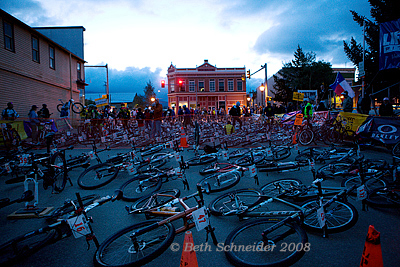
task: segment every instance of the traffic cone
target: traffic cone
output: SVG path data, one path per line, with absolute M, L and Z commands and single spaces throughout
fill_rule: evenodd
M 181 127 L 181 133 L 180 146 L 178 147 L 187 148 L 189 147 L 187 142 L 187 138 L 183 127 Z
M 370 225 L 369 227 L 367 236 L 361 260 L 360 267 L 365 267 L 369 266 L 374 267 L 383 267 L 383 263 L 381 247 L 380 240 L 380 232 L 379 232 L 375 229 L 373 225 Z
M 197 256 L 196 258 L 196 253 L 193 249 L 194 246 L 193 239 L 191 231 L 186 231 L 184 239 L 184 242 L 182 250 L 182 254 L 181 258 L 180 267 L 198 267 Z
M 297 130 L 293 136 L 292 141 L 293 146 L 294 145 L 298 144 L 297 143 L 296 138 L 297 140 Z

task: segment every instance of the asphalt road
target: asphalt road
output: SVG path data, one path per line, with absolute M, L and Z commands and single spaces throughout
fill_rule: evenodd
M 318 266 L 359 266 L 369 225 L 373 225 L 380 233 L 381 244 L 384 266 L 399 266 L 400 258 L 400 230 L 399 210 L 391 209 L 375 209 L 370 207 L 367 211 L 362 211 L 360 202 L 350 200 L 359 211 L 359 219 L 354 227 L 345 232 L 330 235 L 327 239 L 318 234 L 308 233 L 310 249 L 294 266 L 305 266 L 309 267 Z M 70 237 L 46 247 L 35 254 L 21 261 L 17 266 L 93 266 L 93 259 L 96 249 L 93 242 L 89 249 L 84 238 L 77 239 Z M 128 215 L 124 207 L 130 203 L 122 201 L 116 201 L 91 210 L 89 215 L 93 217 L 94 222 L 92 226 L 100 242 L 115 232 L 130 225 L 146 220 L 144 216 L 134 215 Z M 77 169 L 69 173 L 74 186 L 67 185 L 65 190 L 59 194 L 51 194 L 50 190 L 45 191 L 42 186 L 42 182 L 39 182 L 39 207 L 53 207 L 61 205 L 66 198 L 75 198 L 75 192 L 80 192 L 82 196 L 94 193 L 101 195 L 113 194 L 114 190 L 123 183 L 127 176 L 121 175 L 109 184 L 97 190 L 89 191 L 79 188 L 76 181 L 82 169 Z M 46 225 L 45 220 L 41 218 L 29 219 L 7 219 L 7 216 L 18 209 L 23 207 L 23 203 L 10 206 L 0 209 L 0 234 L 2 243 L 12 238 Z M 223 252 L 212 244 L 211 240 L 208 241 L 207 251 L 196 251 L 198 265 L 210 267 L 217 266 L 231 266 Z M 177 267 L 180 263 L 184 234 L 174 237 L 174 251 L 170 248 L 159 257 L 145 266 Z M 223 243 L 228 234 L 236 227 L 241 224 L 237 217 L 211 217 L 211 225 L 216 228 L 215 232 L 219 243 Z M 280 173 L 259 173 L 261 185 L 279 178 L 298 178 L 308 185 L 312 180 L 312 174 L 306 167 L 303 171 Z M 186 171 L 190 186 L 190 191 L 184 191 L 181 181 L 173 181 L 163 184 L 162 188 L 179 188 L 182 196 L 195 192 L 195 185 L 201 177 L 198 173 L 200 167 L 192 167 Z M 23 183 L 9 185 L 4 183 L 8 177 L 2 176 L 0 180 L 1 197 L 18 198 L 23 191 Z M 391 162 L 391 157 L 388 151 L 381 149 L 362 151 L 366 158 L 377 159 L 385 159 Z M 204 231 L 197 232 L 195 227 L 192 231 L 194 243 L 205 247 L 206 235 Z M 234 188 L 256 187 L 253 179 L 246 176 Z M 109 155 L 127 150 L 112 150 L 101 155 L 104 160 Z M 206 204 L 216 197 L 218 192 L 205 196 Z M 76 149 L 67 154 L 76 155 L 90 149 Z M 193 153 L 192 151 L 183 151 L 184 159 L 190 158 Z M 341 181 L 331 181 L 332 184 L 339 185 Z M 287 160 L 294 159 L 294 154 Z

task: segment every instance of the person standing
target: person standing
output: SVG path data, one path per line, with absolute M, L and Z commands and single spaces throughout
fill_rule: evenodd
M 50 115 L 49 109 L 48 109 L 46 104 L 42 104 L 42 108 L 40 109 L 38 113 L 39 117 L 46 119 L 47 119 L 51 116 Z
M 352 112 L 353 110 L 353 99 L 349 96 L 347 91 L 343 91 L 342 94 L 344 97 L 344 99 L 342 103 L 343 111 L 344 112 Z
M 141 135 L 144 130 L 144 118 L 145 120 L 144 114 L 141 110 L 141 108 L 138 108 L 136 116 L 136 119 L 138 123 L 138 127 L 140 132 L 142 133 L 140 133 Z
M 38 127 L 40 124 L 39 118 L 37 112 L 36 113 L 37 107 L 36 105 L 32 105 L 31 109 L 28 114 L 29 119 L 32 133 L 31 137 L 32 139 L 32 143 L 34 143 L 38 142 L 37 138 L 38 134 Z
M 3 120 L 10 120 L 12 121 L 19 117 L 19 114 L 15 111 L 13 107 L 13 103 L 12 102 L 8 102 L 10 103 L 7 103 L 7 108 L 6 108 L 3 110 L 1 115 Z
M 234 127 L 229 120 L 228 120 L 227 124 L 224 126 L 225 132 L 228 136 L 229 135 L 235 132 L 235 128 Z
M 230 109 L 229 113 L 232 117 L 233 122 L 233 126 L 235 126 L 235 123 L 238 122 L 239 124 L 239 131 L 242 127 L 242 123 L 240 118 L 241 114 L 240 107 L 240 103 L 239 101 Z
M 154 113 L 154 117 L 152 133 L 151 135 L 153 139 L 156 135 L 157 136 L 161 137 L 161 125 L 162 115 L 163 109 L 161 104 L 160 104 L 158 99 L 156 99 L 155 102 Z
M 379 110 L 379 115 L 382 116 L 394 116 L 393 107 L 389 101 L 389 99 L 390 98 L 386 97 L 383 99 L 383 103 L 380 105 Z

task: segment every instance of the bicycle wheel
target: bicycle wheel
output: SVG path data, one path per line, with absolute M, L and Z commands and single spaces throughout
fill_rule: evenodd
M 72 105 L 72 111 L 77 114 L 79 114 L 83 112 L 84 108 L 84 107 L 81 103 L 77 102 L 74 102 Z
M 237 168 L 237 167 L 228 163 L 215 163 L 206 167 L 199 171 L 200 174 L 203 175 L 209 175 L 217 172 L 221 172 L 222 173 L 231 171 Z
M 273 155 L 273 159 L 278 161 L 281 160 L 288 158 L 291 154 L 290 148 L 286 147 L 279 147 L 272 150 Z
M 228 155 L 229 159 L 240 157 L 250 152 L 252 150 L 249 148 L 241 148 L 243 149 L 238 149 L 231 151 Z
M 388 208 L 396 208 L 400 207 L 400 188 L 397 186 L 388 186 L 386 187 L 376 188 L 369 193 L 366 200 L 367 203 L 372 206 Z
M 245 166 L 249 166 L 253 164 L 258 164 L 262 162 L 265 158 L 265 154 L 263 153 L 257 153 L 252 156 L 248 154 L 241 157 L 235 161 L 235 164 L 245 167 Z
M 5 243 L 0 246 L 0 266 L 9 266 L 35 253 L 52 241 L 56 234 L 56 230 L 52 229 L 49 231 L 36 231 L 32 233 L 27 236 L 21 236 Z
M 392 151 L 392 155 L 395 156 L 400 156 L 400 141 L 398 142 L 393 146 Z
M 314 132 L 309 129 L 308 129 L 301 131 L 298 139 L 300 144 L 304 145 L 308 145 L 312 143 L 314 139 Z
M 68 177 L 67 166 L 65 157 L 63 153 L 57 152 L 51 158 L 51 165 L 55 165 L 55 167 L 50 167 L 54 170 L 52 174 L 53 176 L 53 187 L 54 191 L 59 192 L 63 191 L 65 187 Z
M 78 185 L 83 189 L 95 189 L 103 186 L 109 183 L 117 177 L 119 170 L 119 168 L 115 167 L 113 163 L 106 162 L 92 166 L 83 171 L 78 178 Z
M 300 180 L 291 178 L 289 179 L 281 179 L 268 183 L 263 186 L 262 186 L 260 190 L 266 195 L 270 197 L 276 197 L 280 195 L 284 194 L 285 197 L 294 197 L 298 196 L 301 192 L 303 190 L 299 189 L 303 184 Z
M 379 188 L 387 186 L 386 182 L 384 180 L 377 177 L 366 177 L 364 183 L 366 189 L 368 193 L 377 188 Z M 355 185 L 358 187 L 362 185 L 361 177 L 359 176 L 352 176 L 354 177 L 349 177 L 342 180 L 341 185 L 343 187 L 349 188 Z M 353 194 L 355 193 L 353 190 Z
M 250 207 L 253 207 L 261 201 L 261 194 L 262 194 L 259 190 L 250 188 L 246 188 L 244 189 L 240 189 L 228 192 L 219 196 L 209 203 L 209 207 L 211 214 L 218 216 L 227 215 L 231 215 L 238 214 Z
M 238 172 L 232 171 L 234 172 L 216 173 L 202 179 L 197 183 L 203 187 L 201 188 L 206 188 L 203 186 L 207 183 L 208 183 L 210 191 L 211 192 L 217 192 L 225 190 L 230 188 L 234 186 L 239 183 L 240 179 L 240 175 Z
M 145 156 L 153 154 L 158 152 L 162 150 L 163 148 L 162 146 L 158 145 L 150 145 L 146 147 L 145 147 L 141 149 L 140 149 L 142 157 L 143 156 Z
M 149 209 L 165 205 L 165 204 L 174 199 L 174 198 L 170 196 L 173 196 L 177 198 L 180 196 L 180 190 L 178 189 L 168 189 L 156 192 L 149 197 L 143 197 L 138 200 L 131 206 L 132 210 L 143 209 L 141 212 L 145 212 L 144 208 Z M 155 195 L 156 194 L 161 194 L 154 197 L 151 197 Z M 171 195 L 169 196 L 162 196 L 164 195 Z M 150 200 L 151 198 L 151 202 L 149 202 Z
M 347 174 L 349 172 L 349 168 L 353 165 L 352 164 L 346 163 L 331 163 L 333 164 L 328 164 L 321 167 L 317 170 L 317 174 L 325 178 L 329 178 L 333 179 L 336 177 L 335 176 Z
M 191 158 L 186 161 L 189 166 L 194 166 L 206 164 L 210 163 L 217 160 L 217 158 L 216 156 L 208 155 L 203 155 L 203 156 Z
M 327 233 L 336 233 L 345 231 L 349 229 L 355 225 L 358 219 L 358 213 L 355 207 L 351 204 L 347 202 L 336 200 L 330 205 L 325 207 L 325 222 L 327 226 Z M 322 232 L 322 229 L 319 224 L 318 215 L 316 210 L 311 212 L 306 210 L 314 209 L 319 207 L 319 199 L 315 199 L 304 203 L 301 207 L 306 209 L 304 219 L 303 225 L 304 229 L 316 232 Z M 328 201 L 326 198 L 324 204 Z
M 143 175 L 139 175 L 134 177 L 123 184 L 120 189 L 123 191 L 122 199 L 126 201 L 133 202 L 143 197 L 150 197 L 153 193 L 161 188 L 162 182 L 162 177 L 157 177 L 153 178 L 153 176 L 145 174 Z
M 141 266 L 151 261 L 162 254 L 171 244 L 174 238 L 175 234 L 174 226 L 170 223 L 164 224 L 160 226 L 146 230 L 144 233 L 133 236 L 133 234 L 158 222 L 159 221 L 153 220 L 147 221 L 132 225 L 119 231 L 108 238 L 100 245 L 94 257 L 94 262 L 96 266 L 112 266 L 116 267 Z
M 299 260 L 306 252 L 310 250 L 310 244 L 306 233 L 296 222 L 287 222 L 275 229 L 273 227 L 280 221 L 274 218 L 266 218 L 245 223 L 234 229 L 228 236 L 225 241 L 225 248 L 227 245 L 229 249 L 225 250 L 225 254 L 228 260 L 235 266 L 256 267 L 273 267 L 290 266 Z M 242 249 L 250 246 L 254 249 Z M 267 233 L 263 233 L 267 229 L 269 229 Z
M 57 111 L 60 112 L 61 112 L 62 108 L 63 108 L 63 104 L 58 104 L 57 107 Z

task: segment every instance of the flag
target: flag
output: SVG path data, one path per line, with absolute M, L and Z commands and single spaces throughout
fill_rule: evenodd
M 352 98 L 354 98 L 355 94 L 353 90 L 348 83 L 338 71 L 336 79 L 334 83 L 330 85 L 330 89 L 331 87 L 335 92 L 336 94 L 340 96 L 343 91 L 347 91 L 349 96 Z

